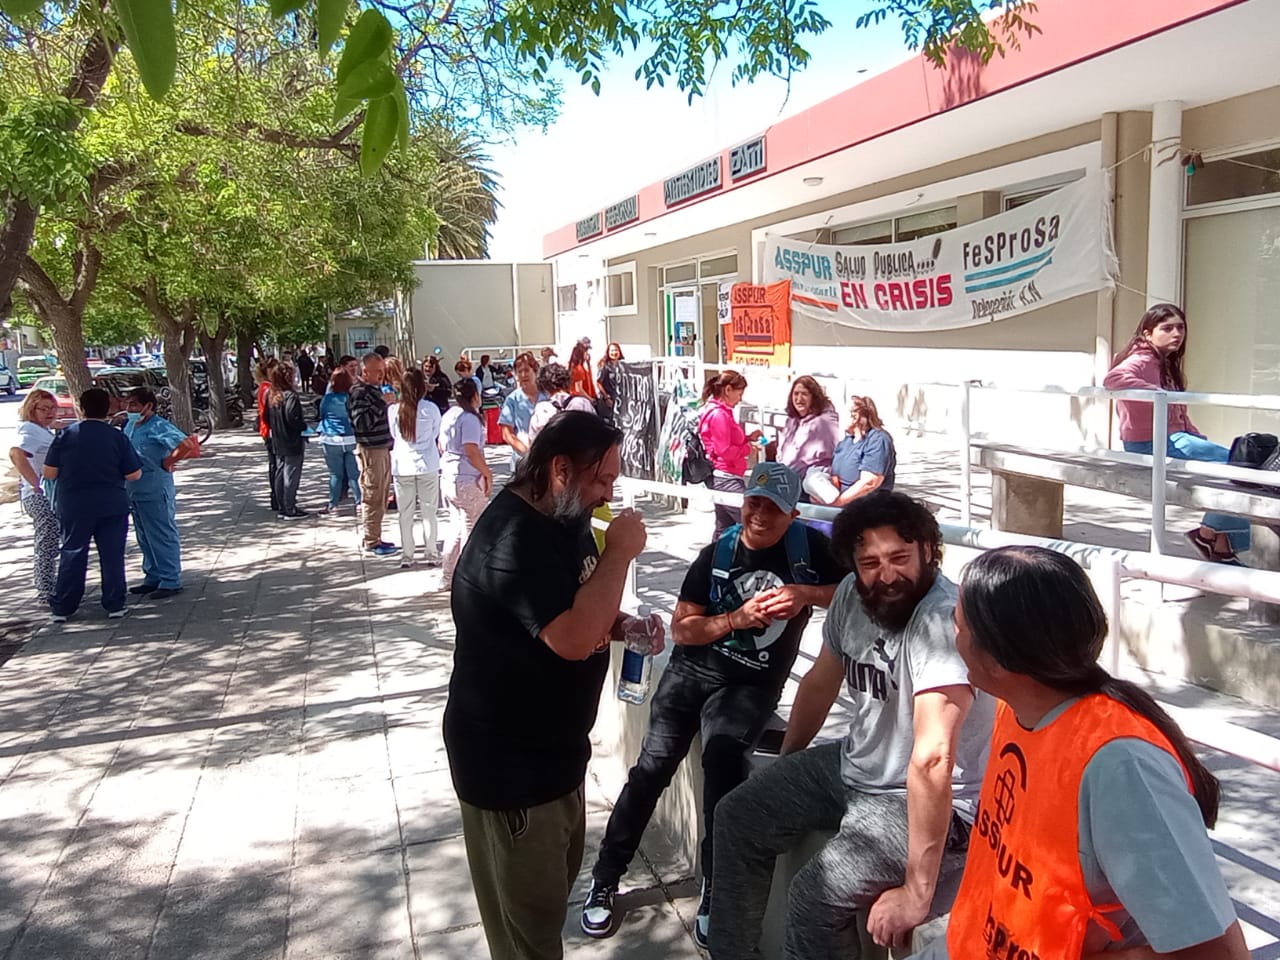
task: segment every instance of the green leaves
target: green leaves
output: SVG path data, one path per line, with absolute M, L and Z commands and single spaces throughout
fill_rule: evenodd
M 351 71 L 344 80 L 339 80 L 338 97 L 344 100 L 354 100 L 375 99 L 388 96 L 394 91 L 397 80 L 389 65 L 384 59 L 365 61 Z
M 372 9 L 366 9 L 349 32 L 337 70 L 336 79 L 340 88 L 349 75 L 361 65 L 379 59 L 389 60 L 393 34 L 390 24 L 380 12 Z
M 128 46 L 136 62 L 140 78 L 148 93 L 157 100 L 163 98 L 172 84 L 176 68 L 177 50 L 173 8 L 170 0 L 111 0 L 111 5 L 119 20 Z
M 370 176 L 378 170 L 385 159 L 400 127 L 399 114 L 400 110 L 398 98 L 391 96 L 386 96 L 371 100 L 365 115 L 360 154 L 360 171 L 366 176 Z
M 0 0 L 0 12 L 15 20 L 40 10 L 43 5 L 44 0 Z
M 316 21 L 319 53 L 322 58 L 326 57 L 340 33 L 349 4 L 349 0 L 317 0 Z

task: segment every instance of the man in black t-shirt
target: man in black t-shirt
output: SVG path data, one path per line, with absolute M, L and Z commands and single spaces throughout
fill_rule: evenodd
M 454 786 L 460 803 L 469 866 L 492 960 L 562 957 L 561 936 L 570 890 L 581 865 L 585 838 L 584 778 L 590 754 L 589 736 L 609 662 L 608 641 L 620 639 L 634 618 L 619 613 L 627 568 L 644 547 L 646 535 L 639 513 L 623 509 L 608 526 L 603 553 L 598 553 L 590 528 L 590 511 L 609 501 L 620 470 L 620 432 L 592 414 L 569 411 L 555 418 L 538 436 L 512 482 L 495 497 L 476 522 L 454 573 L 451 600 L 456 632 L 454 665 L 444 717 L 444 736 Z
M 581 928 L 592 937 L 608 936 L 614 930 L 613 901 L 619 881 L 634 855 L 659 798 L 689 750 L 694 734 L 702 734 L 704 836 L 701 849 L 703 888 L 694 930 L 697 943 L 705 947 L 711 895 L 713 818 L 718 801 L 747 777 L 747 757 L 776 707 L 814 605 L 828 606 L 843 573 L 830 552 L 827 537 L 796 520 L 800 481 L 794 471 L 780 463 L 763 463 L 753 470 L 744 493 L 742 521 L 700 552 L 686 574 L 672 623 L 676 646 L 651 702 L 648 733 L 611 816 L 593 872 L 593 884 L 582 913 Z

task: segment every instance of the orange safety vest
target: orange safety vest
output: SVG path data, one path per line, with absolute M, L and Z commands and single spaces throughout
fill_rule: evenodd
M 1046 728 L 1032 732 L 1023 729 L 1006 703 L 998 703 L 990 753 L 962 881 L 950 918 L 947 935 L 948 955 L 957 960 L 1080 960 L 1089 920 L 1094 920 L 1116 941 L 1120 930 L 1103 915 L 1121 908 L 1121 904 L 1093 905 L 1087 892 L 1079 857 L 1079 791 L 1085 768 L 1098 749 L 1114 739 L 1129 737 L 1145 740 L 1178 757 L 1168 739 L 1145 717 L 1105 695 L 1092 693 L 1073 704 Z

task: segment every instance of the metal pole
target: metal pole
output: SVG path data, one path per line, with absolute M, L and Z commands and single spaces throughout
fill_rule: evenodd
M 1104 554 L 1094 559 L 1087 568 L 1092 583 L 1107 616 L 1109 628 L 1102 659 L 1105 667 L 1112 676 L 1118 677 L 1121 667 L 1121 562 L 1117 556 Z
M 630 606 L 632 609 L 638 600 L 637 587 L 637 562 L 634 557 L 628 567 L 625 589 L 625 596 L 630 602 Z M 628 487 L 623 489 L 622 500 L 625 509 L 634 509 L 636 500 L 634 489 Z
M 1153 406 L 1152 433 L 1151 520 L 1150 552 L 1162 555 L 1165 551 L 1165 529 L 1168 399 L 1166 391 L 1155 391 Z
M 972 498 L 970 452 L 971 439 L 970 416 L 971 382 L 967 380 L 962 383 L 960 413 L 962 444 L 960 452 L 961 472 L 961 525 L 970 528 L 972 515 L 971 502 Z

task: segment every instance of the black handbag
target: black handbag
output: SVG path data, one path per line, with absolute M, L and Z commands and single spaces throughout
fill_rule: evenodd
M 1228 465 L 1271 471 L 1280 471 L 1280 438 L 1273 434 L 1252 432 L 1235 438 L 1232 443 L 1228 459 Z M 1239 486 L 1274 492 L 1277 488 L 1262 484 L 1251 483 L 1246 481 L 1232 480 L 1231 482 Z

